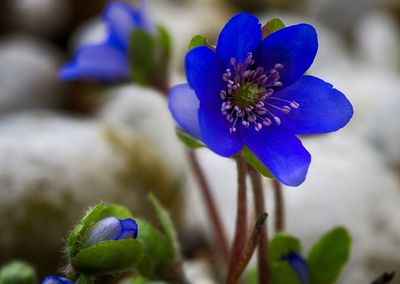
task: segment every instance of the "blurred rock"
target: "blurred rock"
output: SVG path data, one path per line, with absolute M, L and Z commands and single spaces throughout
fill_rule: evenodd
M 9 36 L 1 39 L 0 44 L 0 84 L 1 88 L 0 99 L 0 114 L 24 109 L 39 108 L 52 108 L 57 106 L 62 99 L 63 91 L 63 87 L 57 77 L 57 71 L 62 61 L 60 55 L 57 50 L 45 43 L 37 39 L 24 36 Z
M 355 28 L 354 34 L 356 41 L 357 56 L 365 62 L 386 69 L 390 69 L 398 71 L 400 70 L 400 27 L 392 16 L 387 13 L 375 11 L 376 12 L 370 12 L 360 19 Z
M 167 207 L 172 209 L 171 213 L 178 226 L 182 206 L 180 181 L 181 177 L 174 174 L 173 167 L 160 157 L 159 152 L 143 135 L 124 129 L 113 128 L 101 122 L 90 120 L 83 120 L 42 112 L 17 114 L 0 118 L 0 222 L 2 229 L 0 236 L 0 263 L 16 258 L 23 259 L 35 264 L 41 274 L 54 273 L 61 264 L 62 249 L 66 235 L 73 225 L 82 215 L 85 208 L 100 201 L 109 202 L 117 202 L 130 208 L 135 215 L 152 218 L 153 212 L 146 198 L 148 192 L 153 191 Z
M 400 264 L 400 257 L 394 253 L 400 244 L 400 224 L 394 216 L 400 215 L 400 185 L 393 172 L 382 162 L 382 158 L 368 143 L 344 132 L 325 136 L 304 138 L 303 140 L 313 159 L 306 182 L 298 188 L 284 188 L 287 213 L 287 228 L 288 232 L 299 237 L 304 243 L 304 252 L 308 252 L 311 245 L 326 231 L 336 225 L 344 225 L 350 230 L 353 241 L 352 257 L 341 278 L 338 283 L 368 283 L 383 271 L 395 270 Z M 236 182 L 235 165 L 232 160 L 221 158 L 205 149 L 198 152 L 204 169 L 210 181 L 225 226 L 231 239 L 235 223 L 237 187 Z M 187 227 L 193 227 L 201 226 L 211 239 L 213 236 L 201 198 L 193 181 L 188 186 L 190 194 L 188 202 Z M 269 220 L 270 230 L 273 231 L 272 225 L 274 218 L 272 200 L 271 184 L 266 180 Z M 249 189 L 249 201 L 253 198 Z
M 11 0 L 9 6 L 9 10 L 6 16 L 11 27 L 18 30 L 43 36 L 55 36 L 65 29 L 71 19 L 71 5 L 70 1 L 64 0 Z
M 106 123 L 114 127 L 118 127 L 126 132 L 133 131 L 138 134 L 142 135 L 148 139 L 161 155 L 168 163 L 168 168 L 177 175 L 183 175 L 185 164 L 185 158 L 183 154 L 183 147 L 175 135 L 175 125 L 168 110 L 166 100 L 160 92 L 154 90 L 133 85 L 128 84 L 109 89 L 103 106 L 99 112 L 99 117 Z

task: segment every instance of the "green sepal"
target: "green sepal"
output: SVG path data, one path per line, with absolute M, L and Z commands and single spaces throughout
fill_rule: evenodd
M 301 284 L 300 280 L 294 269 L 290 266 L 290 264 L 286 261 L 280 260 L 282 261 L 275 261 L 271 263 L 270 264 L 270 282 L 274 284 Z
M 152 75 L 154 70 L 156 70 L 156 40 L 151 34 L 146 31 L 139 29 L 135 29 L 130 35 L 129 58 L 132 79 L 135 83 L 143 85 L 151 85 L 152 81 Z
M 188 46 L 188 50 L 190 50 L 196 47 L 202 46 L 206 46 L 208 45 L 208 41 L 207 40 L 204 36 L 200 35 L 196 35 L 194 36 L 193 36 Z
M 262 31 L 263 37 L 264 38 L 272 33 L 285 27 L 285 24 L 278 18 L 274 18 L 269 21 L 262 27 Z
M 174 254 L 174 261 L 176 261 L 181 258 L 181 251 L 178 240 L 177 234 L 173 223 L 169 214 L 155 196 L 154 194 L 150 193 L 149 192 L 148 197 L 153 207 L 157 217 L 166 236 L 169 242 L 169 246 L 171 247 Z
M 87 234 L 94 224 L 104 218 L 111 216 L 113 216 L 119 219 L 134 218 L 130 212 L 127 208 L 114 204 L 107 205 L 102 203 L 100 203 L 89 210 L 83 218 L 75 227 L 70 234 L 67 243 L 67 252 L 70 257 L 74 257 L 81 249 Z
M 162 279 L 167 270 L 169 269 L 174 257 L 174 251 L 167 237 L 151 225 L 145 221 L 140 219 L 136 219 L 139 228 L 139 232 L 137 240 L 142 244 L 143 250 L 142 258 L 137 262 L 136 267 L 141 275 L 151 280 L 155 280 Z
M 351 238 L 347 230 L 343 227 L 337 227 L 325 234 L 311 249 L 307 259 L 310 275 L 311 284 L 318 284 L 322 283 L 327 284 L 334 283 L 349 258 L 351 249 Z
M 75 256 L 71 260 L 72 264 L 78 273 L 83 273 L 89 275 L 107 274 L 111 273 L 127 271 L 133 269 L 137 262 L 142 259 L 143 248 L 141 243 L 134 239 L 124 239 L 120 240 L 103 241 L 82 250 Z
M 7 264 L 1 268 L 0 273 L 0 284 L 36 284 L 36 276 L 35 272 L 31 266 L 24 262 L 20 261 L 14 261 Z
M 300 241 L 296 238 L 288 234 L 284 233 L 279 233 L 274 236 L 274 237 L 269 243 L 269 255 L 270 261 L 276 261 L 281 260 L 281 258 L 288 255 L 292 252 L 295 252 L 300 253 L 301 251 L 301 245 Z
M 77 284 L 92 284 L 94 283 L 88 275 L 80 274 L 78 278 L 74 283 Z
M 193 149 L 205 147 L 206 146 L 193 137 L 187 134 L 181 130 L 177 128 L 176 127 L 175 131 L 178 138 L 181 142 L 191 149 Z
M 269 170 L 246 146 L 244 146 L 241 152 L 243 156 L 251 166 L 252 166 L 262 175 L 269 178 L 273 178 L 273 177 Z
M 284 233 L 278 233 L 269 243 L 270 274 L 271 283 L 278 284 L 301 284 L 299 279 L 296 273 L 287 261 L 281 259 L 283 257 L 288 255 L 292 252 L 300 253 L 301 249 L 301 245 L 300 241 L 296 238 L 288 234 Z

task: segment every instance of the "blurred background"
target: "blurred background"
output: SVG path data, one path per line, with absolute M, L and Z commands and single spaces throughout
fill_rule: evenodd
M 129 207 L 137 215 L 153 218 L 146 200 L 146 192 L 153 191 L 171 211 L 187 254 L 191 257 L 204 253 L 202 249 L 213 246 L 212 235 L 194 179 L 190 175 L 183 148 L 175 137 L 174 126 L 167 109 L 165 99 L 157 91 L 128 84 L 103 87 L 83 82 L 60 82 L 57 71 L 72 55 L 74 50 L 84 43 L 98 41 L 105 35 L 99 16 L 108 0 L 3 0 L 0 5 L 0 227 L 0 265 L 12 259 L 22 259 L 32 263 L 41 275 L 57 273 L 63 264 L 63 245 L 68 231 L 83 213 L 86 207 L 100 201 L 117 202 Z M 400 268 L 400 110 L 400 1 L 393 0 L 149 0 L 149 14 L 154 21 L 167 27 L 173 37 L 174 53 L 170 70 L 171 84 L 184 82 L 183 61 L 188 43 L 194 34 L 202 34 L 214 42 L 224 23 L 236 12 L 245 10 L 256 14 L 263 23 L 274 17 L 279 17 L 288 25 L 306 21 L 315 26 L 319 36 L 319 52 L 310 73 L 331 83 L 349 98 L 355 109 L 355 117 L 344 130 L 324 136 L 304 137 L 303 142 L 314 158 L 306 182 L 298 188 L 284 188 L 287 231 L 303 240 L 305 254 L 322 233 L 335 225 L 346 225 L 354 239 L 351 259 L 340 279 L 339 283 L 367 283 L 383 272 Z M 217 156 L 207 150 L 199 150 L 199 157 L 213 188 L 213 192 L 219 204 L 227 232 L 232 235 L 235 217 L 236 181 L 235 166 L 231 161 Z M 270 182 L 265 180 L 271 221 L 273 217 Z

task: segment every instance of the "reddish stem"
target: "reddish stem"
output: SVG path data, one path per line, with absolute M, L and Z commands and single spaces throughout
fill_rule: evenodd
M 284 199 L 283 195 L 282 186 L 280 182 L 275 179 L 273 181 L 274 198 L 275 202 L 275 233 L 279 232 L 284 231 L 285 225 L 284 203 Z

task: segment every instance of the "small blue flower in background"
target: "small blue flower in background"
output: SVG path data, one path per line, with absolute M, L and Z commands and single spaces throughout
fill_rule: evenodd
M 306 262 L 302 257 L 302 256 L 295 252 L 291 252 L 289 255 L 282 257 L 282 261 L 283 260 L 287 261 L 296 273 L 302 284 L 309 284 L 310 282 L 309 272 L 308 267 Z
M 138 226 L 135 220 L 129 218 L 121 220 L 111 216 L 112 217 L 107 217 L 99 221 L 94 225 L 89 233 L 87 238 L 85 242 L 85 246 L 89 246 L 98 243 L 102 241 L 111 240 L 116 240 L 133 238 L 136 239 L 138 235 Z
M 73 282 L 66 278 L 55 276 L 47 276 L 42 282 L 42 284 L 73 284 Z
M 72 80 L 79 79 L 88 80 L 106 83 L 117 82 L 128 80 L 130 76 L 130 70 L 128 57 L 129 41 L 131 32 L 135 29 L 142 29 L 150 33 L 154 33 L 155 28 L 147 16 L 145 6 L 147 0 L 140 0 L 140 9 L 137 9 L 130 5 L 121 1 L 116 1 L 110 2 L 103 15 L 103 20 L 107 29 L 107 35 L 105 40 L 98 44 L 88 44 L 83 46 L 77 50 L 71 62 L 65 64 L 61 70 L 59 75 L 62 80 Z
M 316 77 L 304 75 L 311 65 L 317 53 L 318 43 L 316 31 L 312 26 L 305 24 L 290 26 L 277 31 L 262 39 L 261 25 L 255 16 L 245 13 L 239 13 L 228 22 L 220 33 L 215 51 L 205 46 L 196 47 L 186 54 L 185 66 L 188 83 L 171 88 L 169 98 L 169 108 L 179 127 L 189 134 L 199 139 L 210 149 L 221 156 L 230 157 L 241 151 L 244 145 L 248 147 L 279 181 L 290 186 L 297 186 L 304 181 L 312 158 L 296 135 L 307 134 L 319 134 L 335 131 L 346 125 L 353 115 L 352 106 L 343 94 L 331 85 Z

